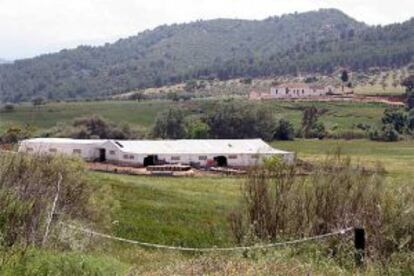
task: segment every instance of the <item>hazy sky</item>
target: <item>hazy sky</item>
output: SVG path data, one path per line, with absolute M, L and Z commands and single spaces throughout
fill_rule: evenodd
M 146 29 L 154 28 L 158 25 L 192 21 L 197 19 L 226 18 L 255 19 L 262 19 L 269 16 L 326 8 L 337 8 L 360 21 L 370 24 L 385 24 L 407 20 L 414 15 L 414 0 L 169 0 L 24 0 L 0 0 L 0 58 L 12 59 L 28 57 L 44 53 L 57 51 L 63 48 L 75 47 L 80 44 L 98 45 L 107 42 L 112 42 L 119 38 L 130 36 Z

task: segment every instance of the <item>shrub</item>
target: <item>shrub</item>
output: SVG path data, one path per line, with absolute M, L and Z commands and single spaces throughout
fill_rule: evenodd
M 376 259 L 387 260 L 395 253 L 414 250 L 414 241 L 411 237 L 414 225 L 414 204 L 411 199 L 414 195 L 413 189 L 408 186 L 396 189 L 385 185 L 381 173 L 381 168 L 374 170 L 368 170 L 360 165 L 352 163 L 349 158 L 342 158 L 339 153 L 330 157 L 314 168 L 311 174 L 307 177 L 297 176 L 300 171 L 297 166 L 289 166 L 276 159 L 269 160 L 265 166 L 256 168 L 250 171 L 246 181 L 242 186 L 243 200 L 241 208 L 230 217 L 230 221 L 235 239 L 240 243 L 248 243 L 252 241 L 243 239 L 251 235 L 264 241 L 286 239 L 327 233 L 339 228 L 363 225 L 369 234 L 369 256 Z
M 366 131 L 360 129 L 342 130 L 341 129 L 334 131 L 326 133 L 327 137 L 327 138 L 338 139 L 344 139 L 348 140 L 355 139 L 364 139 L 368 137 L 369 137 L 369 133 Z
M 252 82 L 252 78 L 242 78 L 241 80 L 240 78 L 240 83 L 247 85 L 251 85 L 253 81 Z
M 57 193 L 58 185 L 59 190 L 55 216 L 53 222 L 72 219 L 80 220 L 85 219 L 89 221 L 105 224 L 109 224 L 110 209 L 116 205 L 114 201 L 106 200 L 107 204 L 100 206 L 96 199 L 102 196 L 100 188 L 87 185 L 82 162 L 78 160 L 42 155 L 26 155 L 20 154 L 0 154 L 0 228 L 1 246 L 10 247 L 20 244 L 26 244 L 39 245 L 43 243 L 44 234 L 46 230 L 47 218 L 51 209 L 52 203 Z M 105 197 L 110 197 L 110 193 L 105 193 Z
M 28 125 L 24 126 L 26 127 L 13 126 L 8 128 L 3 135 L 0 136 L 0 144 L 15 144 L 24 139 L 30 138 L 32 135 L 33 129 Z
M 65 124 L 61 124 L 50 130 L 41 136 L 66 137 L 77 139 L 132 139 L 143 136 L 137 132 L 131 129 L 127 124 L 123 125 L 118 125 L 103 118 L 99 116 L 93 115 L 95 116 L 77 118 L 68 126 Z
M 382 134 L 382 140 L 385 141 L 389 142 L 398 141 L 400 138 L 399 132 L 397 131 L 393 125 L 389 124 L 388 124 L 384 126 Z
M 15 109 L 15 105 L 10 103 L 6 103 L 0 110 L 1 112 L 10 113 L 8 112 L 13 112 Z
M 36 97 L 32 99 L 32 104 L 35 106 L 43 105 L 46 104 L 46 99 L 44 97 L 38 96 L 40 97 Z
M 209 138 L 210 134 L 210 129 L 208 125 L 202 121 L 200 120 L 191 120 L 187 125 L 187 137 L 190 139 L 205 139 Z
M 272 139 L 274 135 L 274 129 L 277 124 L 270 110 L 260 105 L 247 104 L 231 102 L 224 103 L 219 103 L 212 107 L 206 117 L 206 123 L 209 124 L 211 136 L 218 139 L 236 139 L 257 138 L 261 138 L 268 141 Z
M 324 124 L 320 122 L 318 122 L 318 120 L 321 114 L 322 114 L 327 110 L 320 110 L 313 106 L 311 107 L 307 107 L 303 110 L 302 123 L 302 127 L 301 131 L 297 132 L 299 137 L 308 138 L 315 138 L 322 139 L 327 135 L 326 130 Z
M 405 132 L 407 125 L 407 116 L 403 111 L 395 109 L 386 109 L 382 118 L 382 123 L 385 125 L 391 125 L 398 133 L 402 134 Z
M 157 117 L 152 130 L 152 136 L 159 138 L 167 139 L 181 139 L 186 137 L 185 116 L 184 112 L 179 109 L 170 109 L 164 112 L 163 112 Z
M 327 133 L 324 124 L 321 122 L 317 122 L 312 128 L 309 134 L 309 138 L 316 138 L 321 139 L 325 138 L 325 137 Z
M 279 140 L 294 140 L 295 131 L 294 130 L 293 124 L 289 122 L 290 121 L 284 119 L 280 119 L 276 127 L 274 135 L 274 139 Z
M 378 141 L 382 140 L 382 135 L 381 131 L 376 128 L 372 128 L 368 133 L 369 139 L 371 140 Z
M 148 98 L 147 95 L 142 92 L 136 92 L 134 93 L 130 95 L 129 95 L 127 99 L 133 101 L 142 101 L 147 99 Z
M 414 109 L 410 110 L 407 120 L 407 124 L 409 129 L 412 131 L 414 131 Z

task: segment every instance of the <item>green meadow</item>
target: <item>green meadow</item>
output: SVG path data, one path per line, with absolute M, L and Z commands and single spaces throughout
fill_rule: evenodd
M 240 186 L 244 180 L 238 177 L 144 177 L 99 173 L 89 173 L 91 181 L 97 184 L 110 184 L 113 190 L 115 198 L 120 202 L 121 208 L 113 215 L 113 219 L 117 222 L 113 228 L 116 235 L 126 238 L 142 240 L 150 242 L 186 246 L 206 247 L 211 246 L 227 246 L 233 243 L 226 217 L 240 202 Z M 321 160 L 331 153 L 340 149 L 343 155 L 351 157 L 353 161 L 361 163 L 368 167 L 381 163 L 387 172 L 386 179 L 391 185 L 411 184 L 414 176 L 414 142 L 382 143 L 360 140 L 345 141 L 341 140 L 336 141 L 306 140 L 297 140 L 292 142 L 275 142 L 271 145 L 281 149 L 295 151 L 300 159 L 311 161 Z
M 235 245 L 228 219 L 229 214 L 240 206 L 242 198 L 241 189 L 244 179 L 240 177 L 211 176 L 207 177 L 150 177 L 88 172 L 87 176 L 91 185 L 106 185 L 111 187 L 111 194 L 120 205 L 110 214 L 112 223 L 103 232 L 124 238 L 152 243 L 188 247 L 227 247 Z M 314 242 L 301 246 L 273 249 L 266 252 L 257 252 L 247 256 L 243 253 L 191 254 L 165 250 L 144 248 L 136 245 L 98 238 L 94 239 L 80 233 L 77 235 L 91 241 L 90 245 L 80 251 L 66 252 L 50 249 L 29 251 L 21 266 L 22 276 L 26 271 L 34 271 L 38 274 L 48 275 L 63 271 L 72 274 L 88 275 L 85 271 L 102 275 L 200 275 L 207 274 L 218 275 L 225 274 L 268 275 L 277 272 L 281 275 L 315 274 L 344 275 L 360 273 L 353 270 L 352 264 L 339 264 L 329 258 L 320 243 Z M 185 102 L 151 101 L 144 102 L 124 101 L 53 103 L 37 107 L 26 104 L 20 105 L 11 113 L 0 113 L 0 132 L 12 125 L 31 124 L 39 133 L 59 123 L 70 122 L 73 118 L 97 114 L 117 123 L 122 122 L 143 130 L 149 129 L 158 113 L 171 106 L 182 108 L 189 114 L 199 114 L 201 109 L 204 113 L 212 106 L 213 100 L 201 100 Z M 413 185 L 414 173 L 414 141 L 404 141 L 389 143 L 364 140 L 306 140 L 298 139 L 294 141 L 275 141 L 270 144 L 279 149 L 294 151 L 299 159 L 316 162 L 339 149 L 343 155 L 351 157 L 353 161 L 369 167 L 381 164 L 386 171 L 385 180 L 389 186 Z M 324 111 L 321 119 L 329 130 L 353 131 L 359 123 L 379 126 L 386 105 L 373 103 L 321 102 L 288 102 L 267 101 L 255 103 L 267 106 L 275 115 L 292 121 L 296 127 L 300 125 L 303 107 L 313 105 Z M 384 272 L 376 264 L 367 268 L 367 274 L 392 273 L 394 268 Z M 353 242 L 348 239 L 345 244 L 349 245 Z M 397 263 L 395 273 L 400 273 Z M 13 275 L 14 270 L 4 275 Z
M 200 114 L 200 110 L 205 113 L 210 110 L 214 100 L 202 100 L 183 102 L 159 101 L 154 101 L 141 102 L 131 101 L 124 101 L 70 102 L 49 103 L 45 105 L 35 107 L 30 104 L 23 104 L 16 106 L 15 110 L 11 112 L 4 112 L 0 113 L 0 131 L 4 131 L 8 126 L 29 124 L 38 131 L 45 130 L 54 126 L 58 123 L 65 123 L 69 122 L 75 118 L 93 115 L 99 115 L 117 123 L 126 123 L 137 129 L 147 129 L 151 126 L 159 112 L 171 107 L 176 107 L 185 110 L 190 114 Z M 321 119 L 325 124 L 328 129 L 346 131 L 352 131 L 358 123 L 376 125 L 380 123 L 380 118 L 387 105 L 376 103 L 325 102 L 298 102 L 264 101 L 253 103 L 267 106 L 275 116 L 288 119 L 293 122 L 296 126 L 300 125 L 303 107 L 313 105 L 324 111 Z M 234 100 L 243 102 L 244 100 Z
M 228 216 L 234 209 L 240 207 L 242 177 L 144 177 L 90 172 L 89 177 L 92 184 L 97 185 L 109 184 L 112 188 L 113 196 L 121 205 L 112 215 L 112 234 L 124 238 L 159 244 L 194 247 L 233 246 L 235 243 L 231 234 Z M 143 248 L 139 246 L 126 244 L 120 242 L 101 240 L 101 245 L 90 253 L 115 257 L 115 263 L 120 261 L 137 273 L 150 272 L 163 273 L 175 271 L 183 272 L 184 267 L 206 266 L 205 262 L 224 262 L 226 266 L 244 263 L 249 270 L 253 266 L 268 273 L 268 269 L 276 269 L 270 263 L 276 264 L 285 273 L 291 271 L 287 268 L 293 266 L 297 274 L 305 271 L 328 272 L 335 274 L 351 273 L 328 259 L 315 260 L 315 256 L 324 254 L 310 244 L 306 246 L 273 250 L 252 262 L 250 258 L 245 259 L 238 254 L 208 254 L 204 256 Z M 375 166 L 379 161 L 386 170 L 385 181 L 390 185 L 412 185 L 414 174 L 414 142 L 383 143 L 364 140 L 297 140 L 290 142 L 272 142 L 273 146 L 282 149 L 295 151 L 298 158 L 309 161 L 316 161 L 325 158 L 327 154 L 340 150 L 343 155 L 351 157 L 354 162 L 359 162 L 367 166 Z

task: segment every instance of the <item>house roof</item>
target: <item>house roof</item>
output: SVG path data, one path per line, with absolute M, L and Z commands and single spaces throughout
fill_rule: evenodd
M 23 143 L 27 142 L 45 144 L 59 144 L 76 145 L 80 144 L 91 145 L 98 147 L 103 147 L 105 143 L 110 142 L 121 151 L 126 153 L 145 154 L 217 154 L 254 154 L 258 153 L 263 154 L 286 154 L 290 152 L 275 149 L 260 139 L 211 139 L 189 140 L 184 139 L 180 140 L 86 140 L 62 138 L 36 138 L 34 139 L 24 140 Z
M 31 143 L 52 144 L 84 144 L 99 145 L 104 143 L 108 140 L 96 139 L 81 139 L 61 138 L 31 138 L 33 139 L 22 140 L 23 143 L 27 142 Z
M 291 82 L 293 83 L 283 83 L 278 85 L 272 86 L 274 87 L 283 88 L 287 87 L 288 88 L 309 88 L 309 85 L 308 85 L 304 83 L 295 83 Z

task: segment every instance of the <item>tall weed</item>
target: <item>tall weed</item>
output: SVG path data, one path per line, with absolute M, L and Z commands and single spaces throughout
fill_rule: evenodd
M 361 226 L 365 228 L 368 234 L 368 250 L 369 256 L 377 260 L 387 261 L 394 253 L 414 250 L 414 240 L 412 236 L 414 232 L 414 190 L 409 186 L 389 187 L 384 180 L 382 168 L 368 169 L 360 164 L 352 163 L 350 158 L 345 158 L 339 153 L 329 156 L 321 163 L 314 166 L 312 172 L 308 175 L 302 175 L 299 167 L 295 165 L 287 165 L 276 159 L 268 160 L 265 166 L 255 168 L 250 171 L 246 180 L 242 186 L 243 197 L 241 209 L 230 214 L 229 218 L 234 237 L 239 243 L 249 243 L 253 236 L 263 241 L 271 241 L 304 237 L 322 234 L 347 227 Z

